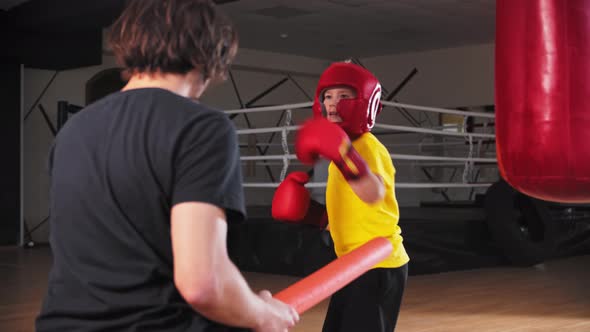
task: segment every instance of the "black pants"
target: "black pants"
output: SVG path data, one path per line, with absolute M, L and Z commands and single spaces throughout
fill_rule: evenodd
M 333 295 L 331 299 L 322 331 L 327 332 L 391 332 L 395 329 L 408 274 L 408 264 L 398 268 L 378 268 L 370 270 Z

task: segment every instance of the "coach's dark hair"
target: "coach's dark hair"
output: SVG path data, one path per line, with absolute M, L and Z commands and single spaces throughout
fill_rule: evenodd
M 196 68 L 200 69 L 205 79 L 225 79 L 231 63 L 237 51 L 238 43 L 237 33 L 227 17 L 219 12 L 211 0 L 130 0 L 121 15 L 112 26 L 109 35 L 109 44 L 119 64 L 123 67 L 126 74 L 159 72 L 184 74 Z

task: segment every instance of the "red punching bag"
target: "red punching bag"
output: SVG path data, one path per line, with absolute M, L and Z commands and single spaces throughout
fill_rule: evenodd
M 580 203 L 590 201 L 590 0 L 496 0 L 495 84 L 496 120 L 496 135 L 498 164 L 502 177 L 516 189 L 530 196 L 549 201 Z

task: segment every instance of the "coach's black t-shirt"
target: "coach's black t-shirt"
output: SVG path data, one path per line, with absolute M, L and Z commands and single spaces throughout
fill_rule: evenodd
M 36 326 L 38 331 L 217 331 L 216 325 L 198 314 L 184 301 L 173 283 L 173 263 L 170 232 L 170 210 L 175 204 L 193 201 L 210 203 L 224 209 L 229 221 L 245 218 L 245 213 L 238 144 L 234 126 L 226 115 L 162 89 L 150 88 L 115 93 L 89 106 L 73 117 L 59 133 L 50 156 L 50 241 L 54 259 L 47 292 Z

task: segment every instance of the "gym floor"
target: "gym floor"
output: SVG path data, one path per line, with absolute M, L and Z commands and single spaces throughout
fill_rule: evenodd
M 590 256 L 578 256 L 549 261 L 544 264 L 529 268 L 500 267 L 426 275 L 410 276 L 399 320 L 397 331 L 408 332 L 493 332 L 538 332 L 545 331 L 568 332 L 590 332 Z M 31 249 L 11 247 L 0 248 L 0 331 L 15 332 L 34 331 L 34 321 L 46 288 L 47 276 L 51 263 L 51 254 L 48 246 L 39 246 Z M 299 278 L 246 272 L 246 277 L 256 291 L 265 288 L 276 292 L 295 282 Z M 326 300 L 303 315 L 300 324 L 292 331 L 299 332 L 320 331 L 327 306 Z

